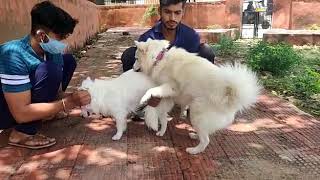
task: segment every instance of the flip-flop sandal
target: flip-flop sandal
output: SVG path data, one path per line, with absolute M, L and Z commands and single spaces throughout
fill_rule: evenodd
M 52 138 L 49 138 L 45 136 L 40 134 L 36 134 L 36 135 L 29 136 L 17 142 L 10 142 L 9 140 L 8 144 L 14 146 L 26 148 L 31 149 L 39 149 L 49 147 L 55 144 L 56 144 L 56 140 Z M 30 142 L 28 143 L 32 142 L 40 140 L 38 139 L 46 140 L 50 141 L 49 142 L 45 144 L 39 144 L 31 145 L 27 143 Z

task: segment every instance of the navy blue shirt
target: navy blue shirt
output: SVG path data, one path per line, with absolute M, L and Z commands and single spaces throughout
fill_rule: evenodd
M 171 44 L 177 47 L 183 48 L 189 52 L 192 53 L 197 53 L 199 52 L 200 40 L 199 34 L 193 29 L 181 23 L 177 26 L 176 32 L 176 36 L 174 42 Z M 160 20 L 155 26 L 140 36 L 140 37 L 138 41 L 147 41 L 148 38 L 160 40 L 165 40 L 164 36 L 162 32 L 162 24 Z

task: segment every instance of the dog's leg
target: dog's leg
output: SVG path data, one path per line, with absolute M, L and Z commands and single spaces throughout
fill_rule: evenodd
M 180 117 L 181 118 L 188 118 L 189 116 L 188 117 L 189 111 L 189 106 L 187 105 L 185 106 L 181 106 Z
M 112 140 L 119 140 L 122 136 L 124 131 L 126 130 L 127 126 L 126 118 L 116 118 L 116 124 L 117 132 L 112 138 Z
M 148 100 L 152 97 L 167 98 L 173 97 L 176 96 L 176 90 L 175 86 L 171 83 L 166 83 L 159 86 L 149 89 L 141 99 L 140 104 L 146 104 Z
M 167 127 L 168 119 L 168 112 L 170 112 L 174 105 L 174 103 L 172 99 L 170 98 L 166 98 L 161 101 L 157 108 L 158 108 L 160 123 L 161 127 L 159 131 L 155 134 L 158 136 L 163 136 L 166 131 Z
M 194 103 L 190 105 L 190 120 L 193 128 L 195 129 L 196 133 L 189 133 L 189 137 L 192 139 L 199 139 L 200 142 L 197 146 L 193 147 L 186 148 L 186 151 L 191 154 L 197 154 L 205 150 L 205 149 L 208 145 L 210 141 L 209 136 L 208 126 L 209 124 L 207 122 L 209 117 L 210 117 L 208 112 L 202 112 L 204 111 L 203 107 L 205 107 L 202 103 L 198 103 L 202 101 L 195 101 Z
M 166 131 L 167 127 L 168 119 L 166 114 L 162 114 L 160 118 L 160 123 L 161 127 L 160 130 L 155 134 L 158 136 L 163 136 Z
M 197 131 L 197 135 L 200 141 L 200 142 L 196 147 L 192 147 L 186 148 L 186 152 L 190 153 L 191 154 L 197 154 L 205 150 L 205 149 L 209 143 L 209 134 L 201 131 Z
M 190 131 L 189 136 L 190 138 L 195 140 L 199 139 L 199 135 L 198 137 L 197 133 L 191 132 Z

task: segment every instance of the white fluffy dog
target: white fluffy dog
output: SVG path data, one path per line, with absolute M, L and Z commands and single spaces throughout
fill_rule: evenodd
M 82 115 L 86 117 L 91 113 L 100 114 L 104 116 L 112 116 L 116 121 L 117 133 L 111 138 L 114 140 L 118 140 L 122 137 L 123 133 L 126 129 L 127 125 L 127 117 L 129 113 L 134 112 L 138 108 L 140 100 L 147 90 L 156 86 L 149 77 L 140 72 L 134 72 L 133 70 L 129 70 L 118 77 L 108 80 L 104 80 L 98 79 L 92 80 L 88 77 L 87 79 L 82 82 L 80 89 L 87 89 L 91 97 L 91 103 L 82 109 Z M 160 102 L 159 106 L 155 108 L 147 106 L 146 109 L 146 115 L 147 125 L 156 131 L 158 128 L 158 122 L 151 121 L 148 119 L 161 118 L 167 118 L 167 114 L 171 109 L 174 103 L 169 99 Z M 162 129 L 163 133 L 166 131 Z
M 135 70 L 141 69 L 147 75 L 151 77 L 158 86 L 150 89 L 146 93 L 141 99 L 141 103 L 145 103 L 151 96 L 166 98 L 174 98 L 175 102 L 183 106 L 189 105 L 190 109 L 190 117 L 191 123 L 197 134 L 189 132 L 189 136 L 193 139 L 199 139 L 200 143 L 195 147 L 190 147 L 185 150 L 191 154 L 196 154 L 204 151 L 209 143 L 209 135 L 220 129 L 225 128 L 233 122 L 235 113 L 249 107 L 255 103 L 261 88 L 259 85 L 256 75 L 245 66 L 240 64 L 232 65 L 224 65 L 219 67 L 200 57 L 195 54 L 189 53 L 183 49 L 174 47 L 168 50 L 169 42 L 165 40 L 154 40 L 148 39 L 148 42 L 135 42 L 137 47 L 136 56 L 137 60 L 134 66 Z M 158 121 L 156 118 L 154 121 Z

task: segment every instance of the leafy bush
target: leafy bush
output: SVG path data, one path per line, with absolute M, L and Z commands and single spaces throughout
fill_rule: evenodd
M 143 20 L 145 21 L 150 18 L 154 16 L 157 16 L 158 15 L 158 11 L 157 6 L 152 4 L 152 5 L 149 6 L 146 10 L 143 16 Z
M 305 67 L 300 70 L 293 72 L 286 76 L 280 77 L 275 77 L 269 76 L 271 77 L 262 79 L 264 85 L 267 89 L 271 89 L 280 95 L 288 97 L 292 97 L 296 100 L 295 104 L 317 116 L 320 116 L 320 73 L 313 69 L 309 67 Z
M 300 56 L 294 50 L 290 45 L 282 43 L 277 44 L 273 44 L 262 41 L 256 45 L 251 48 L 250 49 L 247 56 L 247 62 L 250 67 L 259 72 L 265 71 L 270 72 L 274 75 L 281 75 L 287 72 L 288 71 L 299 62 L 300 58 Z
M 221 36 L 217 44 L 214 44 L 213 47 L 214 50 L 217 55 L 223 57 L 234 55 L 237 51 L 237 46 L 234 40 L 231 38 L 227 36 L 223 35 L 224 36 Z
M 320 94 L 320 74 L 310 68 L 306 68 L 305 71 L 292 78 L 292 90 L 296 96 L 299 96 L 303 98 L 309 98 L 313 95 L 318 94 Z
M 320 25 L 318 24 L 314 24 L 310 25 L 307 29 L 310 30 L 320 30 Z
M 220 25 L 216 24 L 212 25 L 208 25 L 207 28 L 208 29 L 220 29 L 224 28 Z

